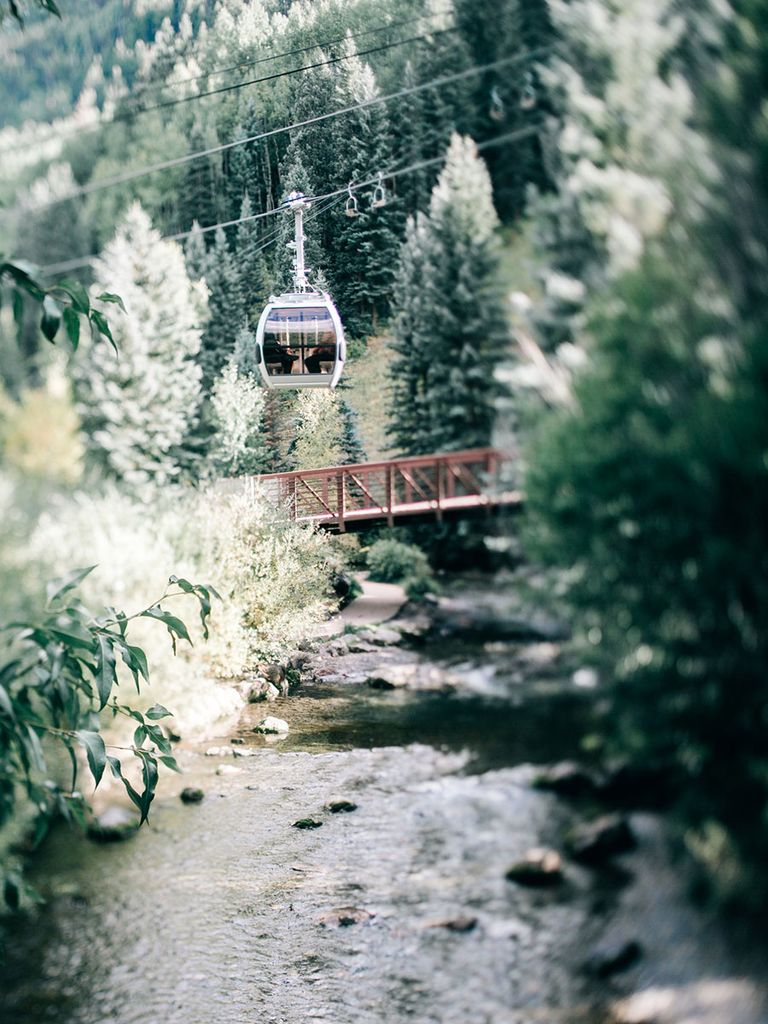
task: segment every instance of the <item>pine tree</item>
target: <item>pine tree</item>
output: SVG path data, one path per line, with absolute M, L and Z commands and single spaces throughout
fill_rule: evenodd
M 329 274 L 334 296 L 343 314 L 346 328 L 354 337 L 370 334 L 388 311 L 398 239 L 390 207 L 371 209 L 371 190 L 358 197 L 358 217 L 346 217 L 343 203 L 336 206 L 327 218 L 332 240 L 327 251 L 330 257 Z M 369 179 L 378 172 L 385 173 L 392 160 L 389 118 L 384 106 L 377 104 L 350 113 L 336 120 L 331 130 L 337 154 L 334 166 L 336 180 L 352 182 Z M 372 69 L 357 56 L 353 40 L 348 35 L 341 52 L 348 58 L 336 66 L 335 104 L 340 108 L 366 102 L 380 94 Z
M 213 157 L 192 160 L 187 164 L 179 204 L 180 225 L 182 230 L 190 229 L 195 219 L 205 227 L 217 223 L 220 206 L 218 199 L 218 175 Z M 191 132 L 189 142 L 189 152 L 200 152 L 215 141 L 210 136 L 207 142 L 202 128 L 198 125 Z
M 296 401 L 295 433 L 288 455 L 292 470 L 314 469 L 340 464 L 343 454 L 341 446 L 341 429 L 337 395 L 335 391 L 319 389 L 299 392 Z
M 388 432 L 397 451 L 407 455 L 428 453 L 431 449 L 427 403 L 427 383 L 430 355 L 430 312 L 438 298 L 433 293 L 431 272 L 434 264 L 428 221 L 424 213 L 408 220 L 396 277 L 395 298 L 399 312 L 394 325 L 392 346 L 397 355 L 391 365 L 391 420 Z
M 353 464 L 366 462 L 366 454 L 357 427 L 357 414 L 349 405 L 339 393 L 337 402 L 340 419 L 339 438 L 339 445 L 341 453 L 341 464 Z
M 234 248 L 234 258 L 238 279 L 239 293 L 238 304 L 241 315 L 253 323 L 258 321 L 261 311 L 268 299 L 271 289 L 271 282 L 262 248 L 263 243 L 255 220 L 248 220 L 253 214 L 253 208 L 249 196 L 244 194 L 239 210 L 239 218 L 245 222 L 238 225 Z
M 207 253 L 205 242 L 205 237 L 202 232 L 199 222 L 195 220 L 192 225 L 191 232 L 187 239 L 185 247 L 185 256 L 188 273 L 193 280 L 199 280 L 204 276 Z
M 242 295 L 237 265 L 232 256 L 224 230 L 220 228 L 215 233 L 214 244 L 206 256 L 204 277 L 209 291 L 209 319 L 205 329 L 199 359 L 203 374 L 204 389 L 207 394 L 234 350 L 235 336 L 245 318 L 241 303 Z
M 204 291 L 188 279 L 182 249 L 175 243 L 163 241 L 138 203 L 128 211 L 95 268 L 96 290 L 121 294 L 129 313 L 111 318 L 112 330 L 119 349 L 119 359 L 105 344 L 93 343 L 80 352 L 75 367 L 76 391 L 89 454 L 106 472 L 134 486 L 171 481 L 179 475 L 180 445 L 196 419 L 200 394 L 200 370 L 195 359 L 200 348 L 201 326 L 205 311 Z
M 494 382 L 494 366 L 508 344 L 508 329 L 502 292 L 498 280 L 498 243 L 495 233 L 499 222 L 494 209 L 489 175 L 470 138 L 453 137 L 443 170 L 431 198 L 429 214 L 409 223 L 398 276 L 398 301 L 402 311 L 395 330 L 399 357 L 393 368 L 394 395 L 392 435 L 399 447 L 407 453 L 453 450 L 485 445 L 490 442 L 497 388 Z

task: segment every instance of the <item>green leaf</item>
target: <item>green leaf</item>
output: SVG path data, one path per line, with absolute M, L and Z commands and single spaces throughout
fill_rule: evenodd
M 27 724 L 26 729 L 27 739 L 24 740 L 25 748 L 31 764 L 41 773 L 46 773 L 46 764 L 39 736 L 31 726 Z
M 135 729 L 133 737 L 133 742 L 136 747 L 141 747 L 147 735 L 147 731 L 142 724 Z
M 156 703 L 145 712 L 146 718 L 153 720 L 159 720 L 163 718 L 172 716 L 172 712 L 168 711 L 165 707 Z
M 40 326 L 43 334 L 49 342 L 53 343 L 61 322 L 62 312 L 62 305 L 50 295 L 46 295 L 43 301 L 43 308 Z
M 107 755 L 107 761 L 114 777 L 122 780 L 122 769 L 120 760 L 116 757 L 111 755 Z
M 176 636 L 186 640 L 192 645 L 186 626 L 181 619 L 164 610 L 158 604 L 142 612 L 141 616 L 157 619 L 165 624 L 171 637 L 174 654 L 176 653 Z
M 97 732 L 85 731 L 78 731 L 75 735 L 80 742 L 85 746 L 90 770 L 95 782 L 95 787 L 99 786 L 106 764 L 106 749 L 102 738 Z
M 71 307 L 66 307 L 63 312 L 63 318 L 66 332 L 72 346 L 73 350 L 77 350 L 79 344 L 80 330 L 80 318 L 78 313 Z
M 73 589 L 89 574 L 98 566 L 92 565 L 88 567 L 74 570 L 64 576 L 49 582 L 46 587 L 46 595 L 47 603 L 50 604 L 55 600 Z
M 12 701 L 5 687 L 0 682 L 0 712 L 4 713 L 13 720 L 15 720 L 15 713 Z
M 90 310 L 90 302 L 87 291 L 81 283 L 76 281 L 72 281 L 67 279 L 58 283 L 55 287 L 63 291 L 70 296 L 75 311 L 79 313 L 88 314 Z
M 117 353 L 118 349 L 113 337 L 107 320 L 103 313 L 96 310 L 92 310 L 89 316 L 92 325 L 96 328 L 97 332 L 108 339 Z
M 109 638 L 103 634 L 97 634 L 99 648 L 96 672 L 95 672 L 100 711 L 106 705 L 116 680 L 116 660 L 112 644 Z
M 172 770 L 176 772 L 181 773 L 181 769 L 173 756 L 169 755 L 164 755 L 160 757 L 160 761 Z
M 104 302 L 117 304 L 124 313 L 127 313 L 123 300 L 119 295 L 113 293 L 103 292 L 97 296 L 97 300 Z

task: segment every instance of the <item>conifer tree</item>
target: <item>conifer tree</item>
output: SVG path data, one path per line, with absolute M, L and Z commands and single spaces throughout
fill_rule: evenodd
M 370 203 L 372 193 L 370 189 L 358 198 L 358 217 L 347 217 L 342 203 L 335 207 L 328 218 L 332 241 L 328 249 L 330 259 L 329 274 L 335 299 L 343 311 L 346 329 L 354 336 L 368 335 L 388 312 L 398 242 L 397 229 L 390 206 L 372 209 Z M 333 167 L 337 180 L 352 182 L 369 179 L 378 172 L 384 174 L 392 162 L 391 135 L 388 115 L 383 105 L 374 105 L 352 112 L 334 122 L 332 130 L 337 156 Z M 337 66 L 335 100 L 338 108 L 366 102 L 380 94 L 372 69 L 357 56 L 353 40 L 348 35 L 341 52 L 349 58 Z
M 215 232 L 214 244 L 207 254 L 204 267 L 204 276 L 209 292 L 209 319 L 205 329 L 199 359 L 203 374 L 204 391 L 209 392 L 214 380 L 218 377 L 228 359 L 233 353 L 236 334 L 242 324 L 244 317 L 241 301 L 242 295 L 237 265 L 232 256 L 224 230 L 220 228 Z
M 357 414 L 339 393 L 337 401 L 340 420 L 339 431 L 339 445 L 341 453 L 341 464 L 353 464 L 366 462 L 366 454 L 359 433 L 357 425 Z
M 190 282 L 181 248 L 176 243 L 163 241 L 138 203 L 129 210 L 95 268 L 96 289 L 122 295 L 128 314 L 110 320 L 120 358 L 104 344 L 83 345 L 75 366 L 76 391 L 89 454 L 107 473 L 137 487 L 152 481 L 161 484 L 174 479 L 179 474 L 180 446 L 196 418 L 200 394 L 200 369 L 196 361 L 205 311 L 205 289 Z
M 254 214 L 249 195 L 244 194 L 239 210 L 239 218 L 244 222 L 238 225 L 235 239 L 234 258 L 238 278 L 239 290 L 238 304 L 240 314 L 251 322 L 257 322 L 260 313 L 269 296 L 271 285 L 258 227 L 256 220 L 247 220 Z
M 205 227 L 217 223 L 219 210 L 217 174 L 212 158 L 191 160 L 186 166 L 179 204 L 180 225 L 182 230 L 190 229 L 195 219 Z M 202 128 L 198 125 L 191 131 L 189 143 L 189 152 L 199 152 L 207 147 L 206 137 Z
M 455 135 L 451 142 L 444 168 L 432 194 L 428 216 L 409 223 L 398 276 L 398 303 L 403 311 L 395 329 L 398 358 L 393 367 L 394 397 L 392 435 L 399 447 L 407 453 L 453 450 L 489 444 L 497 390 L 494 380 L 494 365 L 506 348 L 508 333 L 503 297 L 498 280 L 498 243 L 495 233 L 499 222 L 493 204 L 490 178 L 472 140 Z
M 195 220 L 192 225 L 191 232 L 187 239 L 185 247 L 185 256 L 188 273 L 193 280 L 199 280 L 204 276 L 207 253 L 205 242 L 205 237 L 202 232 L 199 222 Z
M 214 431 L 210 444 L 209 462 L 215 473 L 230 477 L 260 472 L 265 467 L 266 457 L 264 439 L 261 429 L 265 390 L 251 373 L 240 371 L 235 359 L 230 359 L 219 378 L 215 381 L 211 396 L 211 415 Z

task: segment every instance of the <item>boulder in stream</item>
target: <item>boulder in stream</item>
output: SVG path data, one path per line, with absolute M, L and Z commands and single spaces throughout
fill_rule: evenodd
M 342 907 L 333 909 L 325 912 L 318 917 L 317 922 L 324 927 L 346 927 L 367 922 L 372 919 L 375 915 L 371 912 L 363 908 L 353 907 Z
M 193 804 L 200 803 L 204 798 L 204 792 L 201 788 L 193 787 L 185 787 L 180 794 L 181 801 L 185 804 Z
M 423 928 L 430 929 L 442 928 L 457 933 L 467 933 L 474 930 L 478 922 L 477 917 L 468 915 L 459 915 L 454 917 L 448 917 L 431 920 L 424 923 Z
M 507 871 L 505 877 L 509 880 L 523 886 L 541 888 L 557 885 L 563 880 L 562 860 L 559 853 L 551 849 L 543 848 L 533 848 L 528 851 L 522 859 L 514 863 Z
M 108 808 L 94 819 L 89 825 L 87 831 L 88 837 L 95 841 L 105 843 L 122 841 L 130 838 L 138 832 L 139 824 L 138 817 L 130 811 L 120 806 L 113 806 Z
M 620 938 L 603 941 L 593 949 L 584 964 L 584 970 L 591 975 L 603 979 L 628 969 L 636 963 L 642 955 L 642 948 L 639 942 L 633 939 Z
M 254 733 L 262 734 L 283 735 L 287 734 L 291 730 L 287 722 L 274 716 L 266 716 L 253 730 Z
M 596 781 L 592 773 L 574 761 L 564 761 L 543 769 L 535 778 L 533 784 L 535 788 L 551 791 L 563 796 L 576 797 L 583 796 L 594 792 L 596 785 Z
M 617 814 L 609 814 L 576 826 L 566 835 L 566 844 L 569 854 L 576 860 L 593 865 L 604 863 L 617 855 L 629 852 L 636 847 L 636 839 L 629 823 L 625 817 Z
M 307 817 L 298 820 L 292 823 L 292 827 L 302 830 L 310 830 L 322 827 L 323 823 L 313 818 Z
M 358 809 L 358 805 L 354 802 L 345 798 L 334 798 L 325 803 L 325 809 L 334 814 L 352 812 Z

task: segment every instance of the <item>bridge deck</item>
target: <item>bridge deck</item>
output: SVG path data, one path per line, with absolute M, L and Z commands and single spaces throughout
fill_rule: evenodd
M 498 471 L 503 457 L 496 449 L 485 448 L 466 451 L 395 459 L 385 462 L 355 464 L 314 470 L 265 475 L 255 479 L 273 498 L 288 508 L 293 519 L 341 532 L 358 529 L 380 522 L 391 524 L 418 516 L 433 515 L 438 519 L 485 512 L 502 505 L 518 505 L 521 499 L 518 491 L 498 491 Z

